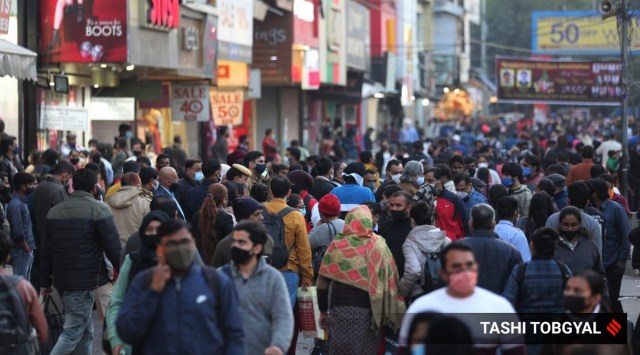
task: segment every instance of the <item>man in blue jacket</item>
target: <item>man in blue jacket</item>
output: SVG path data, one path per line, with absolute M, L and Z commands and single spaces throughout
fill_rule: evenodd
M 125 342 L 131 344 L 143 353 L 152 354 L 244 354 L 244 337 L 238 299 L 233 283 L 226 274 L 194 263 L 197 251 L 194 240 L 185 222 L 178 220 L 171 220 L 162 224 L 158 231 L 160 241 L 157 252 L 159 265 L 136 276 L 132 282 L 124 298 L 116 324 L 119 336 Z

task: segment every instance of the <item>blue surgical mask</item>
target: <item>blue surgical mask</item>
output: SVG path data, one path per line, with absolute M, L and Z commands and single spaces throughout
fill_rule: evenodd
M 513 178 L 511 178 L 503 177 L 501 180 L 502 185 L 503 185 L 508 188 L 510 188 L 513 184 Z
M 202 171 L 199 171 L 195 173 L 194 179 L 198 182 L 202 181 L 204 179 L 204 175 Z
M 523 167 L 522 170 L 524 176 L 530 176 L 532 174 L 532 170 L 531 167 Z
M 126 137 L 127 139 L 131 139 L 133 136 L 133 135 L 132 131 L 127 131 L 126 133 Z
M 301 208 L 303 209 L 299 209 L 300 213 L 304 216 L 306 216 L 306 208 Z
M 411 355 L 425 355 L 427 354 L 426 350 L 427 352 L 426 344 L 415 344 L 411 345 Z
M 416 183 L 420 186 L 421 186 L 425 183 L 425 179 L 424 176 L 421 176 L 416 179 Z

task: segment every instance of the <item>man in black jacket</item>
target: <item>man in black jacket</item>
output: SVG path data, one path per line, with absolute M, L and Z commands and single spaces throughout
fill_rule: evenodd
M 396 159 L 390 159 L 385 168 L 384 182 L 380 186 L 375 193 L 376 203 L 382 201 L 383 197 L 383 193 L 386 187 L 392 185 L 398 184 L 403 171 L 403 166 L 401 161 Z
M 104 254 L 115 267 L 119 265 L 121 247 L 117 230 L 111 212 L 106 205 L 94 199 L 97 178 L 94 173 L 86 169 L 79 169 L 73 177 L 74 191 L 69 198 L 52 208 L 46 216 L 46 233 L 42 242 L 40 270 L 44 295 L 51 294 L 52 283 L 62 294 L 65 316 L 65 327 L 51 353 L 56 354 L 66 354 L 74 351 L 83 354 L 91 354 L 93 333 L 92 320 L 92 310 L 95 296 L 94 290 L 109 282 Z
M 405 261 L 403 250 L 403 245 L 408 235 L 413 228 L 413 221 L 409 216 L 412 197 L 408 192 L 402 190 L 394 193 L 389 200 L 389 207 L 390 219 L 386 220 L 380 227 L 379 234 L 384 238 L 396 262 L 399 278 L 403 278 Z
M 492 207 L 486 204 L 477 204 L 471 210 L 471 217 L 470 221 L 471 231 L 471 236 L 460 240 L 460 242 L 468 245 L 472 248 L 479 267 L 478 281 L 477 285 L 492 292 L 501 295 L 513 268 L 516 265 L 522 263 L 522 259 L 518 250 L 510 244 L 500 239 L 494 231 L 495 225 L 495 213 Z
M 315 176 L 313 187 L 309 190 L 309 194 L 314 197 L 319 201 L 323 197 L 331 192 L 335 186 L 331 181 L 333 173 L 333 163 L 331 159 L 325 157 L 321 157 L 318 161 L 315 167 L 317 174 L 316 178 Z

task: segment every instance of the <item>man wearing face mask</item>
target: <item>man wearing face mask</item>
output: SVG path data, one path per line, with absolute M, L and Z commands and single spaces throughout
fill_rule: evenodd
M 502 184 L 508 189 L 508 195 L 514 197 L 518 202 L 518 212 L 521 217 L 528 217 L 530 201 L 533 195 L 527 186 L 522 184 L 524 180 L 522 167 L 514 162 L 505 163 L 502 169 L 503 178 L 501 180 Z
M 202 164 L 202 171 L 204 178 L 200 184 L 192 188 L 187 192 L 185 200 L 184 199 L 186 205 L 184 210 L 187 220 L 190 221 L 194 214 L 201 208 L 202 204 L 208 193 L 209 186 L 215 183 L 219 183 L 222 175 L 220 162 L 214 158 L 210 160 L 205 160 Z
M 446 233 L 447 237 L 453 241 L 463 238 L 469 234 L 469 214 L 463 201 L 455 194 L 444 187 L 443 182 L 446 180 L 445 175 L 450 172 L 449 168 L 445 165 L 440 165 L 434 168 L 433 174 L 434 182 L 429 185 L 429 194 L 435 198 L 434 205 L 435 217 L 435 225 Z
M 343 176 L 345 184 L 332 190 L 332 194 L 336 195 L 340 201 L 341 205 L 341 218 L 345 217 L 347 212 L 353 208 L 367 202 L 375 202 L 375 196 L 371 190 L 362 186 L 364 181 L 364 177 L 366 170 L 363 163 L 358 162 L 351 162 L 344 170 Z
M 489 204 L 485 196 L 475 190 L 472 183 L 470 174 L 464 173 L 459 173 L 454 176 L 453 181 L 456 187 L 457 192 L 457 196 L 464 202 L 468 213 L 470 213 L 472 207 L 481 203 Z
M 118 269 L 121 247 L 117 230 L 112 214 L 107 206 L 93 197 L 96 189 L 97 177 L 91 170 L 81 169 L 73 175 L 73 184 L 75 189 L 70 198 L 53 207 L 46 216 L 46 233 L 42 241 L 40 273 L 44 295 L 51 295 L 53 286 L 62 293 L 65 316 L 65 327 L 51 354 L 67 354 L 73 351 L 84 354 L 92 354 L 92 312 L 95 296 L 95 290 L 109 282 L 105 255 L 113 266 Z M 99 303 L 97 310 L 101 311 Z
M 290 181 L 292 185 L 291 188 L 293 194 L 298 194 L 302 198 L 305 208 L 305 213 L 303 214 L 305 217 L 307 228 L 307 232 L 311 231 L 312 222 L 317 223 L 320 219 L 317 203 L 318 203 L 314 196 L 310 195 L 308 191 L 312 189 L 313 187 L 314 180 L 312 176 L 306 172 L 301 170 L 288 172 L 287 177 Z
M 393 256 L 396 263 L 399 275 L 399 279 L 403 277 L 405 266 L 405 259 L 402 247 L 407 237 L 415 225 L 413 221 L 409 216 L 411 206 L 412 196 L 405 191 L 398 191 L 392 195 L 388 202 L 390 219 L 386 220 L 379 228 L 379 233 L 385 240 Z
M 36 247 L 32 226 L 30 213 L 27 204 L 27 195 L 31 193 L 37 185 L 36 179 L 30 174 L 22 172 L 16 174 L 14 178 L 15 188 L 15 194 L 7 206 L 6 213 L 7 220 L 10 226 L 10 235 L 13 245 L 10 252 L 13 269 L 13 274 L 21 276 L 29 282 L 30 278 L 34 254 Z
M 425 183 L 424 172 L 422 163 L 415 161 L 410 161 L 406 163 L 403 173 L 400 178 L 400 183 L 397 185 L 400 187 L 411 195 L 415 195 L 419 188 Z
M 80 151 L 84 150 L 84 149 L 81 145 L 77 143 L 77 138 L 76 134 L 70 133 L 69 133 L 66 138 L 66 143 L 62 145 L 61 150 L 61 151 L 63 158 L 67 158 L 72 149 L 73 150 Z
M 265 155 L 259 151 L 249 151 L 244 158 L 244 164 L 251 172 L 251 176 L 247 183 L 247 188 L 250 192 L 252 185 L 259 183 L 269 186 L 270 180 L 269 174 L 267 168 Z
M 376 191 L 375 193 L 376 201 L 379 202 L 382 200 L 382 194 L 384 190 L 387 186 L 398 184 L 403 171 L 403 166 L 401 161 L 396 159 L 392 159 L 387 162 L 384 178 L 384 181 Z
M 244 354 L 244 336 L 238 298 L 231 279 L 225 273 L 197 264 L 195 242 L 186 223 L 179 220 L 170 220 L 161 224 L 158 230 L 160 240 L 157 249 L 158 265 L 139 274 L 133 279 L 124 297 L 116 323 L 117 333 L 126 344 L 139 344 L 142 353 L 157 354 Z
M 512 305 L 504 298 L 477 285 L 478 273 L 485 266 L 477 264 L 472 247 L 460 242 L 450 244 L 442 250 L 440 258 L 441 268 L 439 272 L 447 287 L 441 288 L 419 298 L 411 304 L 405 315 L 400 332 L 399 344 L 402 349 L 407 347 L 412 323 L 415 315 L 420 313 L 429 312 L 443 313 L 458 318 L 467 325 L 479 353 L 488 354 L 500 353 L 506 355 L 517 355 L 526 354 L 526 349 L 521 336 L 504 334 L 494 335 L 488 339 L 482 328 L 477 326 L 478 318 L 468 315 L 480 313 L 503 314 L 501 320 L 517 322 L 518 318 Z
M 278 270 L 267 264 L 263 255 L 265 244 L 268 238 L 266 229 L 260 224 L 250 221 L 242 221 L 235 226 L 232 235 L 231 254 L 232 262 L 222 267 L 222 271 L 231 277 L 238 296 L 242 322 L 246 336 L 244 344 L 245 348 L 244 354 L 282 355 L 287 352 L 292 339 L 294 324 L 293 312 L 289 304 L 288 291 L 282 275 Z
M 371 180 L 374 184 L 372 189 L 372 186 L 366 186 L 370 188 L 375 192 L 380 185 L 380 176 L 378 172 L 378 169 L 376 165 L 375 157 L 371 151 L 364 151 L 359 154 L 359 158 L 361 162 L 365 165 L 365 167 L 367 174 L 371 174 L 374 176 Z
M 204 179 L 204 175 L 202 167 L 202 161 L 198 159 L 188 159 L 185 164 L 185 168 L 184 175 L 178 182 L 179 188 L 176 194 L 176 198 L 181 205 L 183 211 L 186 210 L 187 203 L 186 196 L 189 190 L 199 185 Z
M 185 220 L 185 215 L 175 195 L 179 189 L 178 179 L 178 175 L 175 169 L 171 167 L 165 167 L 159 170 L 159 183 L 158 187 L 154 192 L 154 198 L 158 197 L 163 196 L 171 198 L 176 202 L 178 209 L 179 215 L 182 220 Z
M 140 170 L 140 166 L 134 161 L 124 162 L 122 169 L 123 169 L 123 175 L 129 173 L 139 174 Z M 122 186 L 121 181 L 118 181 L 118 182 L 110 187 L 107 191 L 105 196 L 105 200 L 109 198 L 119 191 Z
M 145 196 L 149 197 L 149 198 L 153 199 L 153 193 L 159 184 L 158 181 L 159 174 L 154 168 L 150 167 L 142 167 L 140 170 L 139 176 L 141 180 L 141 186 L 143 190 Z

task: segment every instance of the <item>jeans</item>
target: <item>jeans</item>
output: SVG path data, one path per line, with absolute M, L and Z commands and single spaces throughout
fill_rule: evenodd
M 56 344 L 50 355 L 64 355 L 72 353 L 92 355 L 93 328 L 92 321 L 92 310 L 94 302 L 94 290 L 87 291 L 63 291 L 63 301 L 65 318 L 63 330 Z
M 33 261 L 34 255 L 32 250 L 30 253 L 25 253 L 22 249 L 18 248 L 12 248 L 10 252 L 11 258 L 11 262 L 13 269 L 13 274 L 17 276 L 21 276 L 28 281 L 30 280 L 31 272 Z
M 282 271 L 282 276 L 284 277 L 287 288 L 288 289 L 292 308 L 296 305 L 297 293 L 299 281 L 299 276 L 297 273 L 290 271 Z

